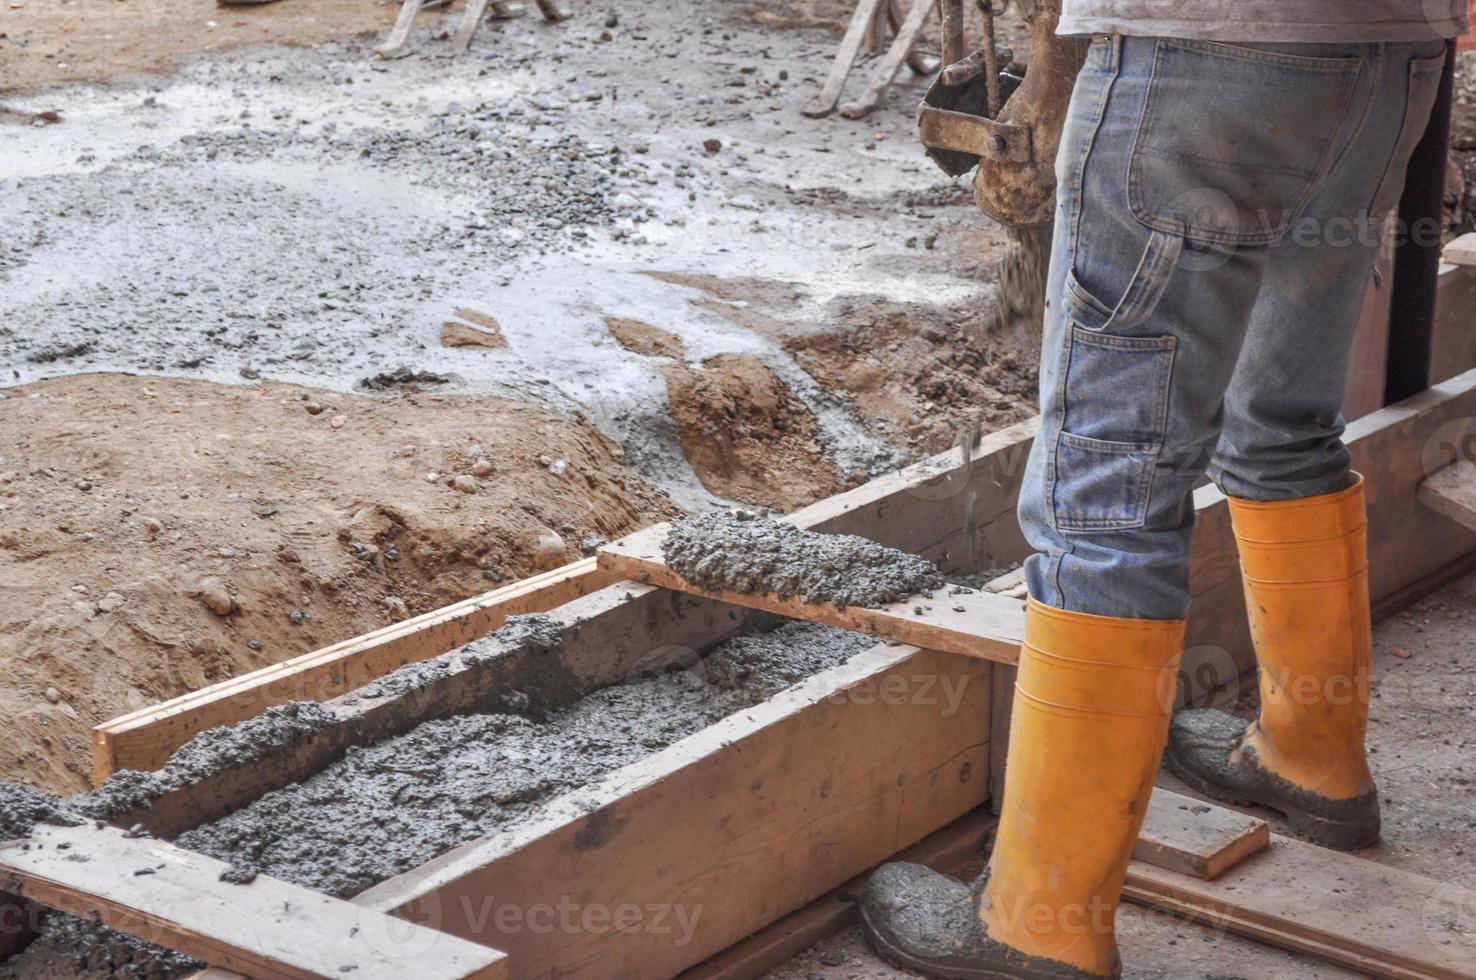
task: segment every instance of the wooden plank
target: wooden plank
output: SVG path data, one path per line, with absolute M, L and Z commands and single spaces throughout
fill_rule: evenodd
M 378 56 L 386 58 L 400 56 L 412 29 L 416 17 L 426 0 L 403 0 L 395 23 L 390 33 L 384 42 L 373 49 Z
M 886 606 L 837 608 L 834 604 L 805 602 L 802 598 L 708 590 L 686 580 L 665 563 L 660 543 L 671 527 L 663 523 L 628 536 L 601 548 L 597 555 L 601 567 L 626 578 L 803 620 L 846 628 L 901 643 L 1005 663 L 1016 662 L 1024 631 L 1024 602 L 984 592 L 954 595 L 942 588 L 932 599 L 919 596 Z
M 826 937 L 839 931 L 855 919 L 855 898 L 861 894 L 871 871 L 866 871 L 804 907 L 780 919 L 680 975 L 679 980 L 755 980 Z M 927 866 L 942 873 L 952 874 L 985 854 L 987 842 L 998 820 L 985 809 L 980 807 L 891 858 Z
M 1476 330 L 1471 330 L 1471 323 L 1476 314 L 1476 267 L 1442 264 L 1438 271 L 1435 315 L 1431 333 L 1430 380 L 1434 385 L 1476 367 Z
M 590 558 L 508 586 L 115 719 L 94 729 L 94 775 L 97 782 L 121 768 L 148 770 L 160 767 L 172 752 L 202 730 L 251 718 L 271 705 L 302 699 L 323 701 L 364 685 L 403 664 L 443 654 L 500 626 L 507 615 L 544 611 L 614 583 Z M 930 557 L 950 572 L 1019 562 L 1027 551 L 1014 514 L 1014 503 L 1037 422 L 1029 420 L 981 437 L 803 509 L 787 518 L 798 526 L 835 533 L 857 534 Z
M 871 80 L 860 99 L 842 106 L 840 112 L 842 116 L 852 119 L 860 118 L 876 107 L 887 87 L 891 84 L 900 68 L 911 52 L 934 5 L 934 0 L 913 0 L 906 17 L 886 52 L 878 61 Z
M 745 627 L 743 609 L 631 583 L 561 605 L 547 614 L 565 627 L 556 662 L 534 648 L 489 640 L 448 656 L 444 671 L 426 679 L 423 687 L 401 696 L 372 698 L 355 691 L 322 704 L 334 722 L 277 751 L 177 789 L 113 821 L 125 827 L 139 822 L 157 836 L 168 837 L 233 812 L 273 789 L 307 778 L 338 759 L 352 746 L 369 744 L 403 733 L 424 722 L 483 709 L 507 692 L 543 690 L 551 706 L 623 680 L 653 657 L 680 645 L 701 651 Z
M 163 945 L 215 965 L 267 980 L 352 976 L 364 980 L 397 980 L 410 975 L 428 978 L 504 978 L 507 974 L 506 956 L 497 950 L 418 926 L 307 889 L 263 876 L 244 886 L 219 881 L 227 864 L 158 840 L 130 837 L 120 829 L 87 823 L 76 827 L 37 826 L 28 838 L 0 846 L 0 875 L 9 890 L 35 901 Z
M 504 948 L 517 975 L 532 977 L 665 977 L 696 964 L 982 804 L 988 793 L 989 663 L 936 652 L 884 645 L 858 655 L 559 801 L 533 826 L 468 845 L 366 892 L 363 898 L 378 908 Z M 624 933 L 585 929 L 541 934 L 500 925 L 487 911 L 492 895 L 526 908 L 557 907 L 562 899 L 584 909 L 666 909 L 670 912 L 660 932 L 648 917 Z
M 481 23 L 486 11 L 489 0 L 468 0 L 463 16 L 456 33 L 452 40 L 451 46 L 452 52 L 465 52 L 468 48 L 473 36 Z
M 1476 267 L 1476 233 L 1466 233 L 1454 239 L 1443 247 L 1440 260 L 1449 264 L 1466 267 Z
M 592 557 L 292 659 L 254 671 L 104 723 L 93 729 L 94 779 L 100 782 L 119 769 L 153 770 L 161 767 L 171 753 L 199 732 L 254 717 L 267 707 L 295 700 L 324 701 L 353 690 L 405 664 L 428 659 L 481 637 L 501 626 L 509 615 L 543 612 L 612 584 L 617 578 L 600 570 Z
M 1202 881 L 1136 861 L 1130 867 L 1124 894 L 1128 899 L 1271 944 L 1380 976 L 1412 980 L 1451 980 L 1476 976 L 1476 937 L 1470 930 L 1470 909 L 1476 908 L 1476 892 L 1274 834 L 1269 847 L 1212 881 Z
M 1206 880 L 1212 879 L 1251 855 L 1267 847 L 1270 841 L 1270 830 L 1266 821 L 1161 789 L 1156 789 L 1151 797 L 1147 814 L 1133 853 L 1135 859 L 1162 868 Z
M 1469 529 L 1476 530 L 1476 464 L 1464 458 L 1432 475 L 1419 486 L 1417 496 L 1421 503 Z
M 826 80 L 819 95 L 800 110 L 807 116 L 818 117 L 827 115 L 835 109 L 847 78 L 883 0 L 859 0 L 856 6 Z

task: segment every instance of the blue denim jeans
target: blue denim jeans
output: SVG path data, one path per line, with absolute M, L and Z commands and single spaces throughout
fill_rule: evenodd
M 1408 157 L 1428 121 L 1443 64 L 1443 43 L 1233 45 L 1148 37 L 1095 38 L 1073 94 L 1057 162 L 1058 188 L 1040 375 L 1042 426 L 1030 458 L 1020 502 L 1020 521 L 1035 551 L 1025 569 L 1031 595 L 1058 608 L 1119 617 L 1179 620 L 1188 609 L 1188 551 L 1194 515 L 1191 493 L 1207 471 L 1226 494 L 1258 500 L 1298 498 L 1341 490 L 1349 481 L 1341 409 L 1350 343 L 1373 271 L 1381 229 L 1400 195 Z

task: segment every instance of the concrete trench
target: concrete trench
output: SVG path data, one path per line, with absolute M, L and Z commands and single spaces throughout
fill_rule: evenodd
M 404 733 L 349 752 L 315 775 L 266 794 L 241 809 L 179 835 L 174 843 L 231 864 L 223 879 L 246 885 L 260 873 L 346 899 L 461 845 L 535 820 L 554 799 L 631 764 L 877 644 L 872 636 L 815 624 L 756 615 L 748 632 L 598 690 L 583 690 L 556 657 L 564 629 L 548 616 L 514 616 L 498 631 L 448 654 L 402 667 L 358 690 L 356 698 L 409 697 L 445 671 L 449 658 L 523 645 L 554 652 L 535 685 L 502 694 L 487 710 L 424 722 Z M 749 515 L 706 514 L 677 522 L 665 545 L 678 565 L 701 564 L 700 576 L 739 591 L 780 591 L 838 604 L 875 603 L 939 587 L 944 580 L 932 562 L 856 536 L 819 534 Z M 78 816 L 104 820 L 213 772 L 261 759 L 332 723 L 332 715 L 310 701 L 273 707 L 247 722 L 206 731 L 178 749 L 158 774 L 122 772 L 62 807 L 20 786 L 0 801 L 0 820 L 14 835 L 27 833 L 26 823 Z M 0 980 L 37 976 L 65 963 L 77 976 L 174 978 L 199 966 L 186 958 L 69 916 L 52 914 L 38 939 L 0 968 Z
M 358 749 L 311 778 L 276 790 L 222 819 L 179 835 L 175 843 L 230 863 L 232 880 L 248 882 L 259 872 L 345 899 L 467 842 L 534 821 L 554 800 L 619 768 L 639 761 L 731 714 L 756 705 L 789 686 L 875 645 L 872 637 L 824 626 L 769 620 L 756 632 L 737 636 L 666 671 L 595 691 L 551 712 L 529 703 L 523 714 L 505 709 L 426 722 L 402 735 Z M 53 912 L 36 941 L 0 967 L 0 980 L 54 976 L 172 980 L 200 967 L 188 958 L 70 916 Z M 196 774 L 206 758 L 223 765 L 236 754 L 259 749 L 261 732 L 242 736 L 238 727 L 207 732 L 179 751 Z M 114 792 L 107 804 L 123 805 L 136 790 L 136 776 L 124 773 L 98 791 L 73 798 L 84 809 L 103 805 L 96 794 Z M 276 727 L 310 723 L 312 707 L 274 718 Z M 43 806 L 33 817 L 48 818 Z

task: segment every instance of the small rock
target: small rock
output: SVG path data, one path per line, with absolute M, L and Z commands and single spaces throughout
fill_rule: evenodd
M 124 605 L 125 601 L 124 597 L 118 593 L 109 591 L 103 598 L 98 601 L 97 606 L 100 611 L 106 613 L 112 612 Z
M 77 489 L 83 492 L 90 492 L 93 488 L 93 484 L 89 481 L 85 479 L 79 479 L 75 485 Z
M 524 534 L 519 542 L 520 549 L 528 553 L 536 571 L 548 570 L 563 564 L 565 560 L 565 542 L 557 532 L 549 528 L 534 528 Z
M 144 517 L 141 522 L 146 531 L 152 536 L 160 533 L 163 529 L 163 524 L 159 519 L 152 517 Z
M 836 950 L 825 950 L 818 955 L 819 962 L 827 966 L 837 966 L 844 965 L 845 961 L 844 954 Z
M 315 416 L 319 415 L 324 411 L 324 407 L 321 403 L 314 401 L 309 401 L 304 407 L 308 414 Z
M 456 490 L 463 493 L 472 494 L 476 493 L 478 488 L 478 483 L 474 476 L 467 474 L 461 474 L 454 477 L 451 482 L 451 486 Z
M 58 704 L 61 700 L 61 693 L 56 687 L 47 687 L 44 692 L 44 696 L 47 701 L 53 704 Z
M 502 334 L 490 330 L 486 330 L 455 321 L 446 321 L 441 328 L 440 339 L 442 346 L 450 348 L 465 347 L 503 348 L 508 345 Z
M 548 466 L 550 473 L 556 476 L 561 476 L 567 471 L 567 461 L 561 457 L 551 462 Z
M 611 8 L 607 13 L 604 22 L 604 27 L 608 29 L 612 29 L 618 26 L 618 15 L 615 9 Z
M 291 622 L 295 625 L 304 625 L 308 620 L 307 615 L 302 611 L 298 609 L 294 609 L 289 612 L 288 617 Z
M 247 641 L 247 645 L 250 650 L 259 652 L 263 649 L 263 645 L 261 641 L 257 639 L 251 639 Z
M 495 468 L 491 461 L 484 458 L 478 458 L 473 464 L 471 468 L 472 475 L 479 478 L 485 478 L 493 473 Z
M 210 611 L 219 616 L 228 616 L 240 608 L 221 582 L 214 579 L 206 579 L 197 586 L 195 594 Z
M 722 143 L 720 139 L 714 138 L 708 138 L 703 141 L 703 148 L 709 153 L 718 153 L 722 148 Z
M 333 415 L 330 421 L 330 424 L 333 429 L 341 429 L 346 422 L 346 418 L 343 414 Z

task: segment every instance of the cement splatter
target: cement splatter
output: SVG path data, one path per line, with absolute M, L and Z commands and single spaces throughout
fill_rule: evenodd
M 82 822 L 81 817 L 71 811 L 52 795 L 9 782 L 0 781 L 0 842 L 28 837 L 37 823 L 46 823 L 63 826 L 76 826 Z
M 427 722 L 406 734 L 369 747 L 352 749 L 341 761 L 309 779 L 270 794 L 219 821 L 181 835 L 177 843 L 228 862 L 341 897 L 349 897 L 378 882 L 419 865 L 460 844 L 510 828 L 536 816 L 547 802 L 657 751 L 875 644 L 870 637 L 812 624 L 790 623 L 768 633 L 737 637 L 690 663 L 663 664 L 662 672 L 593 693 L 542 721 L 511 713 L 477 714 Z
M 809 602 L 833 602 L 837 607 L 885 605 L 942 587 L 944 580 L 936 566 L 924 558 L 882 546 L 861 536 L 814 533 L 780 521 L 739 513 L 709 512 L 677 521 L 662 542 L 666 562 L 687 580 L 712 591 L 724 590 L 742 593 L 774 593 L 783 598 L 798 596 Z

